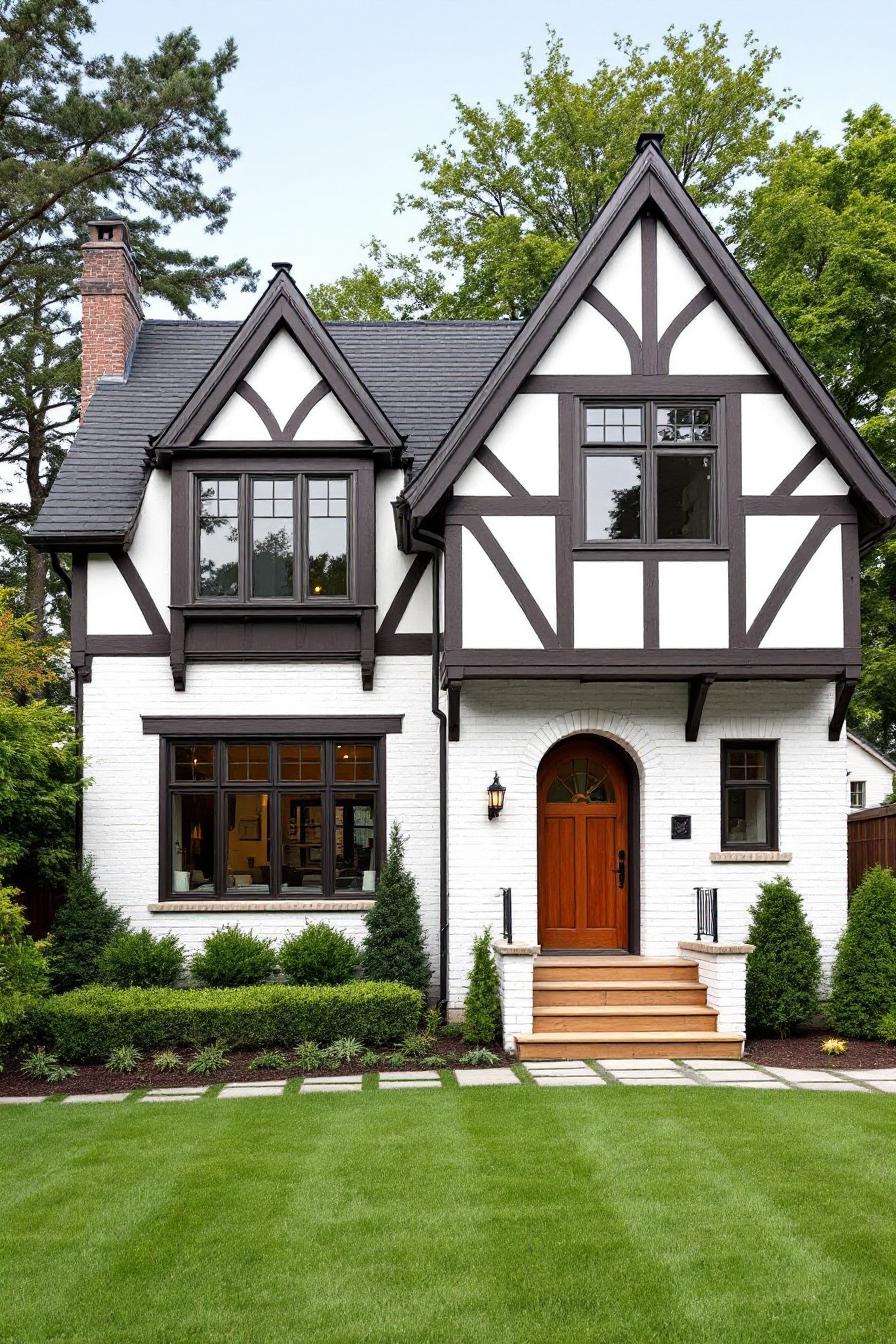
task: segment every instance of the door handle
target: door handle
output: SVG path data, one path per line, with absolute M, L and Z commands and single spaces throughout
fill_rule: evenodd
M 617 877 L 618 881 L 618 885 L 621 889 L 625 883 L 625 873 L 626 857 L 625 850 L 620 849 L 618 852 Z

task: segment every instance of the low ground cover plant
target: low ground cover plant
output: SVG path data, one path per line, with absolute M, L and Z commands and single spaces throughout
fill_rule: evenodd
M 491 1066 L 499 1063 L 499 1056 L 489 1049 L 484 1047 L 476 1047 L 466 1052 L 460 1056 L 460 1063 L 473 1066 Z
M 261 1053 L 251 1060 L 248 1065 L 249 1069 L 254 1071 L 267 1070 L 274 1070 L 281 1071 L 290 1068 L 291 1062 L 284 1052 L 276 1050 L 269 1050 Z
M 220 1040 L 205 1046 L 196 1052 L 186 1068 L 187 1073 L 199 1075 L 206 1075 L 222 1071 L 227 1068 L 230 1062 L 226 1055 L 227 1045 Z
M 884 1020 L 888 1014 L 896 1014 L 896 877 L 890 869 L 875 867 L 866 872 L 851 900 L 847 926 L 841 937 L 832 976 L 831 995 L 827 1011 L 828 1020 L 835 1030 L 848 1036 L 872 1039 L 881 1037 Z
M 99 981 L 121 988 L 139 987 L 143 988 L 173 986 L 184 972 L 185 952 L 179 940 L 172 933 L 156 939 L 149 930 L 119 932 L 100 952 L 97 962 Z
M 142 1054 L 134 1047 L 130 1045 L 124 1045 L 113 1048 L 110 1053 L 105 1066 L 109 1072 L 131 1072 L 135 1071 L 142 1059 Z
M 807 921 L 800 896 L 786 877 L 779 877 L 760 884 L 760 896 L 751 911 L 752 921 L 746 940 L 756 948 L 748 959 L 746 975 L 746 1018 L 748 1032 L 754 1036 L 772 1035 L 787 1036 L 796 1025 L 812 1017 L 817 1011 L 821 974 L 820 945 Z
M 279 963 L 286 980 L 293 984 L 321 985 L 346 983 L 354 977 L 358 969 L 360 953 L 353 941 L 326 923 L 311 923 L 300 933 L 283 941 L 279 953 Z
M 304 1040 L 294 1050 L 294 1061 L 297 1068 L 302 1071 L 309 1072 L 319 1069 L 324 1061 L 324 1054 L 322 1049 L 315 1041 Z
M 154 1068 L 159 1071 L 166 1072 L 172 1072 L 181 1068 L 183 1064 L 182 1056 L 174 1050 L 163 1050 L 156 1053 L 153 1057 L 152 1063 Z
M 283 1048 L 296 1041 L 326 1044 L 350 1038 L 370 1046 L 404 1039 L 417 1025 L 421 1012 L 421 994 L 407 985 L 356 981 L 342 986 L 291 986 L 274 984 L 227 989 L 118 989 L 96 985 L 37 1001 L 29 1015 L 28 1027 L 35 1039 L 64 1059 L 76 1062 L 104 1061 L 116 1046 L 130 1045 L 144 1052 L 204 1045 L 224 1039 L 235 1049 Z
M 259 985 L 270 979 L 277 970 L 277 956 L 272 943 L 229 924 L 215 932 L 206 941 L 201 951 L 194 956 L 191 963 L 191 972 L 196 980 L 209 987 L 228 988 Z
M 41 1048 L 25 1056 L 21 1064 L 21 1071 L 32 1080 L 55 1083 L 77 1075 L 77 1069 L 61 1063 L 56 1055 Z

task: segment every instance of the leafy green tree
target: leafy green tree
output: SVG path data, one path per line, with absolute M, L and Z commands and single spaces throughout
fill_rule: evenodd
M 473 942 L 473 961 L 465 1003 L 463 1030 L 465 1040 L 475 1045 L 489 1045 L 496 1039 L 501 1027 L 500 985 L 491 946 L 491 929 L 485 929 Z
M 79 746 L 75 738 L 73 717 L 67 708 L 50 702 L 50 694 L 61 699 L 66 687 L 62 650 L 58 640 L 35 644 L 31 638 L 32 617 L 14 615 L 9 605 L 9 594 L 0 589 L 0 880 L 21 887 L 34 877 L 52 884 L 63 880 L 74 859 L 74 813 L 81 791 Z
M 733 64 L 721 23 L 700 25 L 697 33 L 669 29 L 656 56 L 629 37 L 616 38 L 617 61 L 601 60 L 586 79 L 576 80 L 561 38 L 550 29 L 542 66 L 526 51 L 522 92 L 491 110 L 454 97 L 455 123 L 446 141 L 419 149 L 414 157 L 421 175 L 419 190 L 397 197 L 396 211 L 419 211 L 424 221 L 409 253 L 392 253 L 375 239 L 369 246 L 369 259 L 349 276 L 310 292 L 325 317 L 423 316 L 492 318 L 528 315 L 629 166 L 638 133 L 651 126 L 665 131 L 665 154 L 699 204 L 724 212 L 740 179 L 761 165 L 777 125 L 796 100 L 790 92 L 775 93 L 768 76 L 780 53 L 746 34 L 744 62 Z
M 885 1014 L 896 1012 L 896 877 L 889 868 L 875 867 L 866 873 L 852 897 L 847 926 L 840 940 L 832 978 L 828 1016 L 833 1028 L 847 1035 L 862 1038 L 877 1039 Z
M 820 945 L 806 919 L 801 899 L 788 878 L 780 877 L 760 884 L 760 896 L 751 911 L 752 920 L 746 941 L 755 947 L 747 961 L 746 992 L 746 1016 L 748 1032 L 754 1036 L 773 1034 L 786 1037 L 794 1026 L 812 1017 L 817 1010 L 821 970 L 819 953 Z
M 406 866 L 404 850 L 404 838 L 396 820 L 391 827 L 388 851 L 380 871 L 376 892 L 376 904 L 365 915 L 367 934 L 362 953 L 363 972 L 366 979 L 397 981 L 425 991 L 430 983 L 431 969 L 426 950 L 415 879 Z
M 7 548 L 3 580 L 26 578 L 22 607 L 33 612 L 35 639 L 43 636 L 48 594 L 59 596 L 58 584 L 48 578 L 47 557 L 22 551 L 21 533 L 33 522 L 63 456 L 77 412 L 79 346 L 76 307 L 81 245 L 87 220 L 111 209 L 128 219 L 145 293 L 166 299 L 178 313 L 189 314 L 197 301 L 216 303 L 232 281 L 251 289 L 257 277 L 244 258 L 231 262 L 166 246 L 171 225 L 199 217 L 212 235 L 224 228 L 233 195 L 227 186 L 209 189 L 203 184 L 208 168 L 224 172 L 237 157 L 220 99 L 223 82 L 237 62 L 233 39 L 205 58 L 191 28 L 162 35 L 149 57 L 85 53 L 93 28 L 92 4 L 84 0 L 8 0 L 0 6 L 0 437 L 0 462 L 14 465 L 27 488 L 27 504 L 4 504 L 0 510 L 0 539 Z

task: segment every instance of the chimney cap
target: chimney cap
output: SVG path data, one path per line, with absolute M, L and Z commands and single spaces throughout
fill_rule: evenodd
M 292 271 L 292 263 L 287 261 L 275 261 L 271 263 L 275 272 L 284 272 L 288 274 Z
M 88 238 L 90 242 L 118 242 L 129 246 L 129 232 L 127 222 L 120 215 L 109 213 L 87 222 Z
M 644 152 L 647 148 L 652 146 L 662 153 L 663 144 L 665 136 L 663 132 L 657 131 L 646 131 L 639 134 L 636 146 L 636 157 Z

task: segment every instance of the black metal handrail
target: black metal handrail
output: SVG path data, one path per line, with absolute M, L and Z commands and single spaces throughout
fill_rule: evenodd
M 697 940 L 702 941 L 704 937 L 718 944 L 718 888 L 696 887 L 697 927 Z
M 512 944 L 512 900 L 510 887 L 501 888 L 503 904 L 503 935 L 504 941 L 508 944 Z

